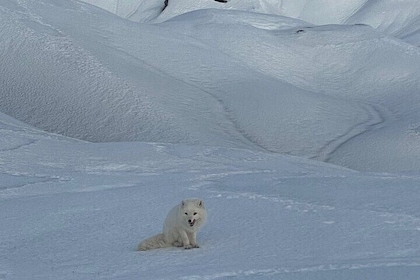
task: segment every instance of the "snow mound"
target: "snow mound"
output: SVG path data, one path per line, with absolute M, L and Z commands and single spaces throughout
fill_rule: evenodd
M 181 13 L 159 24 L 141 24 L 123 19 L 131 13 L 146 21 L 158 16 L 163 1 L 89 1 L 105 7 L 118 16 L 88 4 L 73 0 L 0 0 L 0 196 L 0 279 L 111 280 L 152 279 L 242 279 L 327 280 L 346 279 L 417 280 L 420 273 L 420 110 L 420 52 L 418 48 L 369 26 L 354 23 L 318 25 L 280 14 L 300 12 L 323 3 L 336 8 L 335 20 L 342 21 L 352 8 L 355 17 L 362 11 L 382 3 L 386 6 L 397 1 L 230 1 L 226 3 L 195 1 L 207 8 Z M 198 235 L 200 249 L 188 250 L 173 248 L 140 253 L 134 250 L 139 241 L 160 231 L 165 214 L 185 197 L 198 197 L 204 200 L 209 213 L 208 223 Z M 392 33 L 406 23 L 405 38 L 415 39 L 416 22 L 403 17 Z M 357 169 L 387 173 L 361 172 L 307 158 L 313 158 Z M 172 0 L 162 16 L 182 2 Z M 264 9 L 275 11 L 279 14 L 267 14 Z M 226 10 L 205 5 L 225 6 Z
M 390 164 L 386 170 L 412 170 L 418 168 L 420 150 L 412 130 L 420 121 L 418 90 L 420 86 L 420 53 L 418 48 L 387 36 L 365 25 L 335 25 L 315 26 L 302 21 L 286 17 L 233 10 L 208 9 L 190 12 L 156 25 L 140 25 L 117 17 L 89 5 L 76 2 L 50 1 L 28 1 L 16 2 L 14 7 L 6 5 L 0 10 L 1 18 L 0 44 L 6 55 L 0 57 L 1 111 L 24 122 L 45 130 L 75 138 L 96 142 L 133 141 L 177 143 L 246 148 L 292 154 L 341 164 L 357 169 L 361 167 L 353 158 L 363 159 L 363 168 L 379 168 L 372 161 L 379 158 L 378 153 L 389 146 L 385 138 L 376 138 L 386 129 L 389 137 L 402 137 L 407 144 L 383 155 L 388 163 L 393 158 L 402 158 L 406 163 Z M 340 154 L 337 150 L 346 148 L 364 132 L 370 132 L 373 137 L 365 139 L 348 152 Z M 400 127 L 404 133 L 391 128 Z M 378 149 L 369 149 L 374 143 Z
M 81 1 L 97 6 L 101 8 L 117 15 L 124 18 L 137 22 L 148 22 L 157 18 L 161 13 L 165 7 L 164 0 L 126 0 L 122 1 L 118 0 L 81 0 Z
M 278 15 L 299 19 L 316 25 L 333 24 L 367 24 L 382 32 L 405 40 L 410 43 L 420 45 L 420 7 L 417 0 L 408 0 L 404 1 L 394 0 L 284 0 L 229 0 L 225 3 L 209 0 L 169 0 L 166 8 L 162 0 L 129 0 L 125 1 L 111 0 L 81 0 L 100 7 L 128 19 L 139 22 L 164 21 L 187 12 L 209 8 L 246 11 L 260 13 Z
M 173 17 L 190 11 L 208 8 L 248 11 L 269 14 L 281 15 L 302 20 L 316 25 L 335 24 L 367 24 L 382 32 L 408 41 L 415 44 L 420 44 L 419 35 L 420 37 L 420 7 L 417 0 L 400 1 L 398 0 L 350 0 L 285 0 L 281 1 L 275 0 L 230 0 L 226 3 L 221 3 L 213 1 L 201 0 L 171 0 L 166 8 L 158 17 L 157 21 L 163 21 Z

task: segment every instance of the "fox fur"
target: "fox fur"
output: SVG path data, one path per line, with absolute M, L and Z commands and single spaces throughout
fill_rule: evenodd
M 137 249 L 139 251 L 143 251 L 168 247 L 183 247 L 186 249 L 199 248 L 196 238 L 197 233 L 201 227 L 206 223 L 207 213 L 203 201 L 199 199 L 186 199 L 177 205 L 168 213 L 163 226 L 163 232 L 154 236 L 144 240 L 138 244 Z

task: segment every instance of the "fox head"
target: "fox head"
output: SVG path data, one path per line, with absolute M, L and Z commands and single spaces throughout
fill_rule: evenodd
M 181 206 L 180 213 L 182 217 L 183 222 L 186 227 L 192 230 L 198 229 L 199 228 L 205 223 L 206 217 L 206 212 L 203 201 L 199 199 L 188 199 L 182 201 Z

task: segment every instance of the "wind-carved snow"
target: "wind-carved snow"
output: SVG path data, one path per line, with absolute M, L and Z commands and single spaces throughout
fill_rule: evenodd
M 368 277 L 374 279 L 416 279 L 420 268 L 419 250 L 420 208 L 417 200 L 420 177 L 414 174 L 375 174 L 363 173 L 300 158 L 242 149 L 151 143 L 85 143 L 22 127 L 17 124 L 2 126 L 0 132 L 9 135 L 10 142 L 22 142 L 26 139 L 34 139 L 34 143 L 21 149 L 6 149 L 0 142 L 0 178 L 4 188 L 0 188 L 0 254 L 2 277 L 9 279 L 41 278 L 46 279 L 132 279 L 140 276 L 144 279 L 221 279 L 233 277 L 245 278 L 284 279 L 347 279 Z M 175 248 L 142 253 L 134 251 L 136 244 L 143 238 L 159 231 L 166 212 L 175 203 L 186 197 L 199 197 L 203 199 L 209 212 L 209 221 L 198 237 L 202 248 L 189 251 Z
M 164 9 L 164 1 L 158 0 L 131 0 L 127 1 L 113 0 L 81 0 L 100 7 L 124 18 L 139 22 L 161 22 L 190 11 L 205 9 L 222 9 L 248 11 L 267 14 L 280 15 L 298 19 L 319 25 L 324 24 L 367 24 L 381 31 L 405 40 L 416 45 L 420 45 L 420 8 L 416 0 L 408 0 L 403 2 L 396 0 L 338 0 L 334 1 L 316 0 L 231 0 L 221 3 L 209 0 L 174 0 L 168 1 L 168 6 Z
M 331 161 L 331 157 L 335 151 L 339 149 L 348 142 L 367 131 L 374 130 L 379 128 L 379 126 L 383 126 L 385 121 L 381 114 L 379 110 L 372 106 L 367 105 L 366 110 L 369 115 L 369 119 L 352 127 L 344 134 L 334 139 L 329 142 L 323 147 L 321 149 L 314 158 L 315 159 L 327 162 Z
M 8 6 L 4 6 L 2 20 L 5 27 L 2 32 L 2 44 L 8 55 L 2 56 L 2 111 L 42 129 L 76 138 L 95 142 L 124 141 L 138 141 L 210 145 L 256 149 L 321 159 L 358 169 L 357 163 L 349 155 L 336 153 L 337 148 L 341 149 L 364 132 L 378 133 L 380 127 L 387 128 L 391 121 L 383 118 L 381 126 L 372 125 L 375 119 L 370 108 L 384 108 L 388 116 L 406 130 L 419 120 L 417 111 L 419 80 L 418 60 L 420 55 L 417 48 L 392 39 L 363 25 L 343 26 L 339 25 L 315 26 L 296 19 L 234 10 L 202 10 L 184 14 L 158 25 L 139 25 L 113 16 L 89 5 L 73 2 L 51 2 L 47 6 L 35 1 L 21 1 L 14 4 L 27 12 L 15 13 Z M 377 149 L 352 148 L 353 153 L 364 157 L 367 167 L 376 156 L 365 150 L 379 152 L 386 143 L 378 142 Z M 385 170 L 416 169 L 415 159 L 419 157 L 416 151 L 405 165 L 387 166 Z M 84 28 L 73 28 L 74 21 Z M 418 151 L 418 147 L 406 146 L 411 149 Z
M 75 279 L 79 280 L 186 279 L 349 279 L 416 280 L 420 274 L 420 175 L 420 114 L 418 109 L 420 82 L 420 51 L 415 45 L 418 9 L 410 0 L 394 8 L 395 1 L 277 1 L 231 0 L 227 2 L 172 0 L 162 14 L 159 8 L 163 1 L 89 1 L 112 12 L 106 12 L 89 4 L 70 0 L 0 0 L 0 112 L 0 138 L 0 279 Z M 198 236 L 201 248 L 192 250 L 173 248 L 141 253 L 134 251 L 139 241 L 160 231 L 165 216 L 171 207 L 187 197 L 202 197 L 209 212 L 208 222 Z M 316 25 L 332 10 L 336 25 Z M 360 170 L 388 172 L 384 173 L 361 172 L 321 162 L 326 161 Z M 372 23 L 373 28 L 359 23 L 362 18 Z M 394 21 L 388 16 L 399 12 L 402 16 Z M 155 24 L 139 24 L 133 21 L 151 21 Z M 388 35 L 402 37 L 407 43 Z

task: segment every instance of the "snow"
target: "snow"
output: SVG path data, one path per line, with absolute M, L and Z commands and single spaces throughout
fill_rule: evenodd
M 257 149 L 306 157 L 343 165 L 358 170 L 381 171 L 402 171 L 417 170 L 420 165 L 420 148 L 416 140 L 418 136 L 409 132 L 420 122 L 418 90 L 420 86 L 420 53 L 419 48 L 362 25 L 329 25 L 315 26 L 297 19 L 237 10 L 204 9 L 184 14 L 159 24 L 147 25 L 134 23 L 80 2 L 58 1 L 54 2 L 22 1 L 15 9 L 4 6 L 1 19 L 2 23 L 1 44 L 7 55 L 1 57 L 0 67 L 2 92 L 1 112 L 47 131 L 93 142 L 109 142 L 132 141 L 174 143 Z M 383 155 L 383 150 L 389 149 L 390 144 L 376 133 L 391 138 L 397 138 L 406 144 Z M 348 152 L 341 153 L 355 137 L 368 131 L 372 136 L 361 141 Z
M 27 0 L 0 0 L 0 279 L 14 280 L 31 279 L 239 279 L 417 279 L 420 272 L 420 112 L 420 54 L 419 45 L 420 9 L 415 1 L 376 0 L 330 1 L 231 0 L 226 3 L 200 0 L 171 0 L 163 11 L 165 1 Z M 134 251 L 139 241 L 160 231 L 167 212 L 183 198 L 198 197 L 204 200 L 209 212 L 208 221 L 198 235 L 199 249 L 188 250 L 173 248 L 144 252 Z
M 0 247 L 1 271 L 4 279 L 155 279 L 222 279 L 232 277 L 254 279 L 262 278 L 275 279 L 359 279 L 366 277 L 385 279 L 417 279 L 420 263 L 419 254 L 420 207 L 418 203 L 420 176 L 413 174 L 376 174 L 362 173 L 305 159 L 269 153 L 230 148 L 144 143 L 87 143 L 47 134 L 29 128 L 1 123 L 2 136 L 15 145 L 2 146 L 1 162 Z M 167 212 L 184 197 L 199 197 L 205 200 L 209 213 L 208 223 L 197 236 L 202 248 L 188 251 L 177 248 L 145 252 L 135 252 L 135 247 L 140 240 L 160 231 Z
M 267 14 L 280 15 L 303 20 L 317 25 L 326 24 L 367 24 L 381 31 L 418 45 L 420 33 L 420 7 L 417 0 L 333 0 L 229 0 L 225 3 L 209 0 L 170 0 L 165 8 L 164 1 L 156 0 L 81 0 L 81 1 L 95 5 L 124 18 L 137 22 L 161 22 L 182 14 L 196 10 L 209 9 L 220 9 L 248 11 Z

